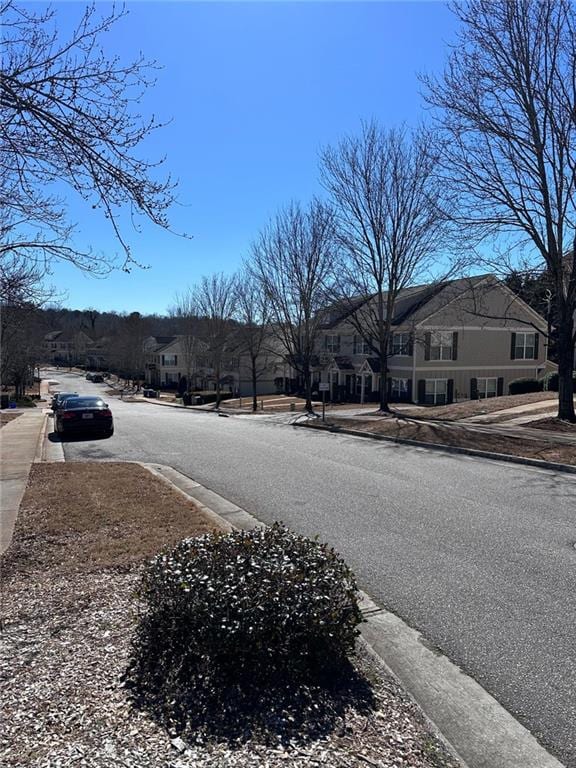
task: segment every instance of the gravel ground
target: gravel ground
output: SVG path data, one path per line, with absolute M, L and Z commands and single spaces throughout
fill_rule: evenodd
M 0 678 L 3 692 L 0 708 L 3 730 L 0 740 L 0 763 L 7 768 L 110 768 L 120 766 L 127 768 L 220 768 L 334 766 L 379 766 L 383 768 L 458 768 L 431 732 L 417 707 L 366 651 L 361 649 L 354 665 L 372 685 L 373 699 L 371 708 L 347 706 L 332 731 L 313 741 L 302 741 L 296 733 L 288 745 L 272 747 L 252 741 L 243 744 L 185 741 L 177 734 L 166 732 L 144 712 L 133 707 L 122 681 L 130 651 L 130 639 L 138 613 L 133 591 L 141 572 L 141 563 L 129 563 L 124 553 L 114 566 L 98 564 L 105 544 L 94 535 L 94 525 L 84 525 L 80 519 L 64 532 L 69 550 L 85 553 L 85 559 L 62 560 L 62 533 L 55 524 L 62 519 L 53 499 L 42 504 L 33 485 L 59 484 L 58 472 L 69 478 L 70 465 L 45 465 L 32 474 L 32 482 L 16 532 L 16 542 L 4 558 L 3 603 L 3 641 L 0 656 Z M 92 488 L 85 483 L 85 520 L 92 520 L 92 506 L 102 507 L 101 473 L 95 474 L 93 466 L 87 467 L 85 479 L 92 477 Z M 45 554 L 36 561 L 30 557 L 29 547 Z M 159 482 L 158 491 L 165 500 L 166 489 Z M 135 524 L 122 514 L 121 525 Z M 119 465 L 108 467 L 122 478 Z M 100 553 L 98 558 L 90 557 L 90 548 Z M 44 473 L 48 468 L 53 473 L 51 482 Z M 109 525 L 102 528 L 104 538 L 109 535 Z M 66 495 L 66 482 L 61 482 L 62 495 Z M 153 501 L 151 488 L 146 498 Z
M 0 662 L 3 734 L 0 743 L 0 763 L 7 768 L 66 768 L 70 766 L 143 768 L 149 766 L 216 768 L 227 766 L 288 766 L 298 768 L 313 765 L 348 766 L 406 766 L 426 768 L 457 765 L 430 734 L 416 708 L 401 691 L 366 655 L 360 655 L 356 666 L 372 680 L 377 708 L 367 714 L 348 709 L 335 732 L 312 743 L 299 743 L 296 737 L 290 746 L 272 748 L 252 742 L 235 747 L 221 743 L 187 743 L 155 724 L 146 713 L 133 708 L 121 681 L 130 650 L 130 635 L 136 617 L 132 595 L 138 573 L 103 572 L 89 576 L 51 577 L 44 572 L 33 572 L 5 584 L 4 600 L 9 607 Z

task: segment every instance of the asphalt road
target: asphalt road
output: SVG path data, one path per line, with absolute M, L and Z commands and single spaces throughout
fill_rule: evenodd
M 253 417 L 229 417 L 112 400 L 116 434 L 109 440 L 77 440 L 65 444 L 66 460 L 135 460 L 169 464 L 269 523 L 278 519 L 306 535 L 318 535 L 337 549 L 355 571 L 360 584 L 374 599 L 423 633 L 427 639 L 485 687 L 569 768 L 576 768 L 576 476 L 296 428 Z M 60 374 L 61 390 L 70 382 L 77 391 L 102 392 L 104 387 Z

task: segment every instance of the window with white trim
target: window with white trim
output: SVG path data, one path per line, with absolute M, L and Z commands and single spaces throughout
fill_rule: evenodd
M 325 336 L 325 349 L 327 352 L 336 353 L 340 351 L 340 335 L 334 335 L 330 334 Z
M 453 332 L 449 331 L 433 331 L 430 336 L 430 360 L 453 360 Z
M 425 404 L 436 405 L 442 405 L 447 403 L 447 379 L 425 379 Z
M 177 355 L 173 354 L 171 355 L 162 355 L 162 365 L 168 367 L 173 367 L 177 365 Z
M 362 336 L 358 335 L 354 335 L 353 344 L 353 354 L 362 354 L 366 355 L 371 354 L 372 350 L 369 344 Z
M 497 396 L 497 378 L 477 378 L 477 387 L 478 399 L 485 399 L 495 397 Z
M 407 356 L 410 354 L 410 332 L 402 332 L 400 333 L 393 333 L 392 337 L 391 352 L 392 355 Z
M 409 378 L 396 378 L 392 377 L 391 382 L 391 392 L 392 398 L 397 399 L 406 399 L 408 395 L 408 386 Z
M 165 383 L 168 385 L 173 384 L 177 384 L 179 379 L 178 374 L 169 372 L 165 372 Z
M 535 341 L 536 333 L 527 333 L 517 332 L 515 336 L 515 353 L 514 355 L 515 359 L 528 359 L 532 360 L 535 359 Z

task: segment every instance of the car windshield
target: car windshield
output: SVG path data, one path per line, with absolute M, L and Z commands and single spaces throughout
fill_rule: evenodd
M 64 401 L 70 398 L 74 398 L 78 397 L 78 393 L 58 393 L 55 398 L 59 401 Z
M 94 408 L 106 406 L 104 402 L 101 398 L 95 397 L 76 397 L 66 402 L 66 409 L 89 408 Z

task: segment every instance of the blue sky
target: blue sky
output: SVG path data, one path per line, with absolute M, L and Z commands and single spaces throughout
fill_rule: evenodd
M 318 183 L 318 153 L 321 148 L 358 129 L 362 120 L 375 118 L 385 126 L 418 124 L 426 115 L 416 74 L 441 70 L 457 24 L 444 3 L 436 2 L 134 2 L 126 4 L 130 12 L 102 41 L 107 55 L 119 54 L 126 61 L 141 53 L 161 63 L 156 86 L 142 101 L 141 111 L 172 121 L 140 149 L 148 160 L 166 155 L 165 169 L 179 179 L 179 201 L 170 216 L 174 229 L 193 235 L 189 241 L 145 224 L 141 233 L 128 231 L 134 257 L 150 269 L 116 273 L 104 279 L 89 278 L 68 265 L 55 266 L 52 282 L 69 294 L 62 304 L 73 308 L 164 313 L 173 302 L 175 293 L 213 271 L 233 272 L 249 250 L 251 240 L 277 209 L 291 200 L 307 201 L 312 195 L 322 193 Z M 111 254 L 120 250 L 98 213 L 70 198 L 70 216 L 78 225 L 75 243 Z M 74 1 L 54 4 L 62 31 L 80 16 L 83 5 Z

